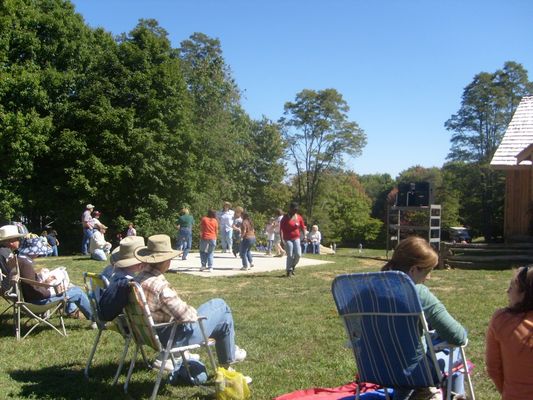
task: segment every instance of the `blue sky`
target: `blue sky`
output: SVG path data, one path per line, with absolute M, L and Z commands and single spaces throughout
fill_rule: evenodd
M 388 173 L 394 178 L 402 171 L 412 166 L 441 167 L 449 151 L 451 133 L 444 129 L 444 122 L 459 110 L 463 90 L 478 72 L 493 72 L 502 67 L 505 61 L 518 61 L 533 75 L 533 1 L 525 0 L 365 0 L 225 0 L 74 0 L 76 9 L 91 27 L 101 27 L 115 34 L 131 31 L 140 18 L 155 18 L 167 32 L 174 48 L 196 31 L 220 39 L 224 56 L 239 87 L 244 93 L 242 104 L 251 117 L 258 119 L 264 116 L 275 121 L 282 115 L 285 102 L 294 100 L 297 93 L 304 89 L 319 90 L 332 87 L 339 91 L 350 106 L 349 119 L 358 123 L 367 135 L 368 143 L 360 157 L 348 161 L 347 168 L 359 174 Z

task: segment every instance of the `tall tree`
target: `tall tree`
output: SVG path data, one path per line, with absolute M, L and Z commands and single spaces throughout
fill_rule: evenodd
M 334 242 L 352 246 L 362 242 L 366 243 L 373 242 L 377 237 L 384 222 L 371 217 L 371 201 L 357 177 L 353 172 L 346 172 L 338 169 L 336 170 L 328 170 L 323 172 L 323 182 L 317 195 L 316 210 L 312 218 L 307 218 L 308 225 L 318 224 L 323 235 L 325 244 Z
M 297 176 L 298 194 L 299 200 L 305 204 L 306 211 L 308 218 L 312 219 L 316 196 L 320 186 L 322 173 L 327 169 L 342 166 L 345 156 L 355 157 L 359 155 L 366 143 L 366 136 L 357 123 L 348 120 L 349 106 L 340 93 L 333 89 L 327 89 L 319 91 L 305 89 L 297 94 L 294 102 L 287 102 L 284 107 L 284 117 L 279 119 L 284 131 L 284 137 L 287 143 L 287 155 L 292 161 Z
M 242 194 L 241 187 L 234 181 L 233 177 L 242 158 L 244 151 L 241 145 L 249 133 L 249 120 L 240 107 L 240 94 L 229 67 L 224 59 L 220 40 L 197 32 L 181 43 L 177 51 L 181 60 L 185 78 L 193 101 L 193 121 L 197 136 L 196 145 L 198 149 L 196 163 L 201 186 L 191 201 L 203 210 L 217 205 L 221 196 L 227 200 L 238 200 Z
M 506 128 L 510 121 L 515 110 L 523 96 L 533 93 L 533 84 L 529 81 L 527 72 L 522 65 L 515 62 L 506 62 L 503 68 L 493 73 L 482 72 L 476 75 L 473 80 L 464 90 L 462 98 L 461 108 L 445 124 L 445 128 L 453 132 L 451 139 L 452 144 L 448 159 L 454 161 L 470 163 L 472 168 L 479 174 L 476 180 L 477 184 L 468 191 L 464 196 L 478 196 L 479 211 L 481 215 L 479 219 L 482 226 L 477 227 L 488 240 L 493 239 L 501 230 L 500 223 L 502 218 L 504 186 L 503 175 L 500 171 L 495 171 L 489 168 L 489 163 L 501 141 Z M 464 203 L 472 200 L 463 199 Z
M 484 163 L 488 163 L 496 150 L 517 106 L 523 96 L 533 92 L 533 85 L 528 79 L 528 74 L 521 64 L 513 62 L 506 62 L 503 68 L 493 73 L 482 72 L 476 75 L 473 80 L 464 90 L 462 98 L 461 108 L 445 124 L 446 129 L 453 132 L 451 137 L 452 147 L 447 159 L 454 161 L 462 161 Z

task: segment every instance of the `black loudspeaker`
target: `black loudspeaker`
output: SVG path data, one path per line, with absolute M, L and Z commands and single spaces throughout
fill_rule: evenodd
M 429 182 L 413 182 L 409 183 L 400 183 L 398 186 L 398 191 L 396 199 L 396 206 L 401 207 L 415 207 L 428 206 L 432 204 L 433 198 L 432 193 L 431 186 Z

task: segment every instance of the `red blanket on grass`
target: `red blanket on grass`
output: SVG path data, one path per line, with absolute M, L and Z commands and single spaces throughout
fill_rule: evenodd
M 356 392 L 357 383 L 353 382 L 342 386 L 334 388 L 316 388 L 300 390 L 277 397 L 273 400 L 296 400 L 294 399 L 303 400 L 344 400 L 353 399 Z M 369 383 L 361 383 L 360 392 L 364 393 L 376 391 L 381 386 Z

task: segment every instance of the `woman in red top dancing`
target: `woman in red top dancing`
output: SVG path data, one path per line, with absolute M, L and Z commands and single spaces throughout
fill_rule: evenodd
M 298 203 L 292 202 L 289 206 L 289 210 L 287 214 L 284 215 L 280 223 L 280 233 L 285 245 L 285 250 L 287 254 L 286 267 L 286 276 L 291 277 L 294 273 L 295 268 L 299 261 L 301 255 L 300 236 L 301 236 L 300 231 L 307 235 L 307 230 L 303 218 L 297 213 L 298 209 Z

